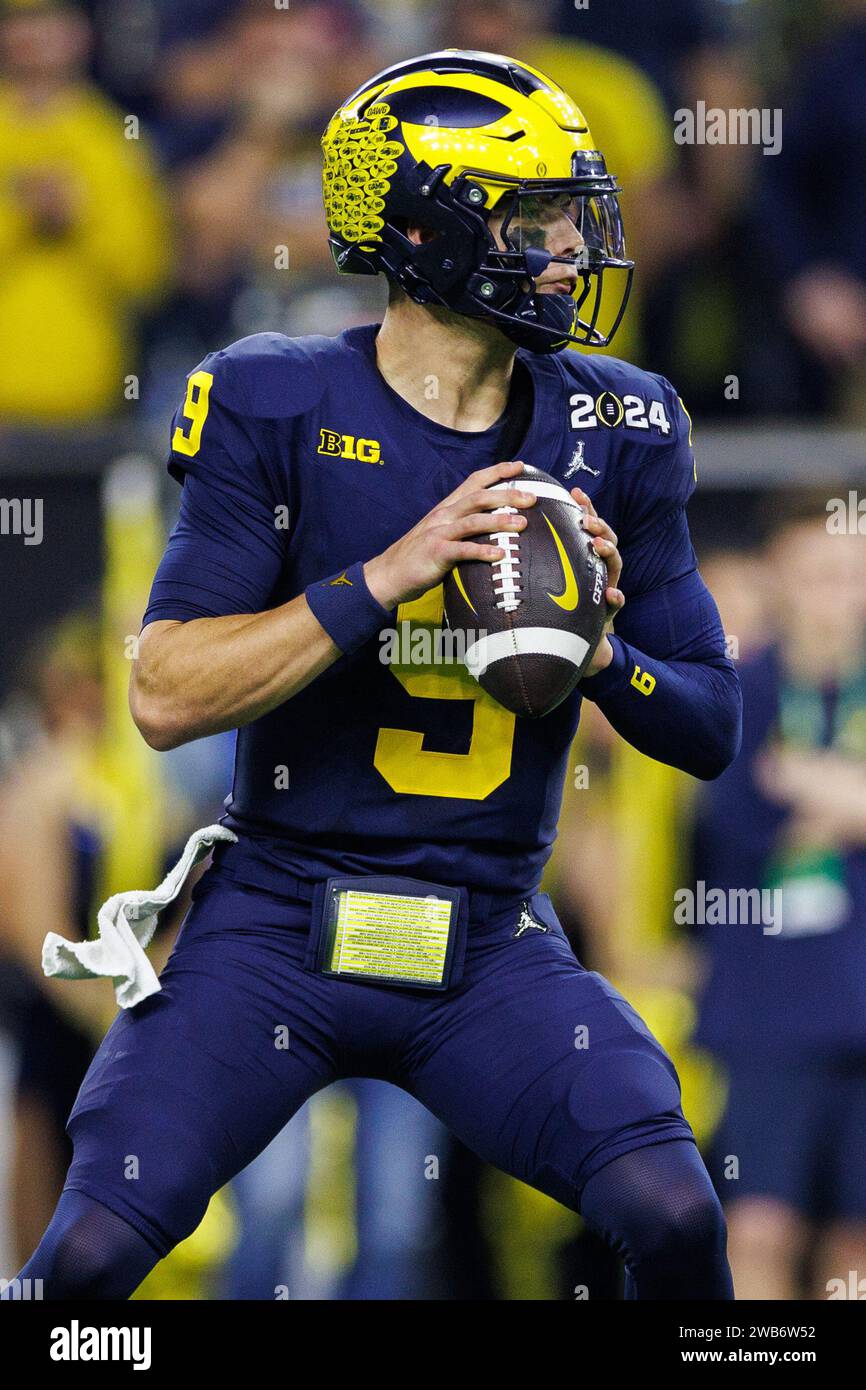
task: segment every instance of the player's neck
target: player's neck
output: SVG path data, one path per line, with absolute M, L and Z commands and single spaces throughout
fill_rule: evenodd
M 486 430 L 502 416 L 507 404 L 516 348 L 495 328 L 436 306 L 419 306 L 405 296 L 389 306 L 376 341 L 378 368 L 390 387 L 413 408 L 440 425 L 469 432 Z

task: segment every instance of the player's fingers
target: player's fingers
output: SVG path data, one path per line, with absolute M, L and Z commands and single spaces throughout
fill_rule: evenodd
M 596 517 L 597 513 L 593 503 L 586 493 L 580 487 L 575 487 L 571 489 L 571 494 L 579 504 L 583 506 L 591 517 Z
M 597 554 L 605 561 L 610 584 L 615 587 L 618 582 L 622 569 L 622 559 L 616 546 L 611 541 L 597 536 L 593 541 L 593 546 Z
M 448 562 L 451 567 L 461 562 L 476 561 L 495 562 L 504 558 L 505 553 L 502 547 L 488 543 L 455 540 L 449 543 L 447 548 Z
M 613 543 L 614 546 L 618 545 L 618 538 L 616 534 L 608 524 L 601 518 L 596 515 L 585 518 L 583 525 L 583 529 L 589 533 L 603 538 Z
M 478 534 L 490 534 L 494 531 L 499 532 L 518 531 L 524 529 L 527 524 L 527 518 L 519 513 L 504 513 L 500 516 L 482 512 L 478 512 L 457 519 L 448 526 L 448 533 L 455 538 Z
M 527 508 L 535 504 L 536 500 L 535 494 L 510 488 L 506 490 L 480 490 L 465 494 L 459 498 L 454 497 L 447 499 L 444 509 L 457 515 L 464 515 L 481 511 L 493 511 L 507 507 Z
M 522 490 L 518 487 L 504 489 L 488 489 L 479 496 L 479 509 L 488 508 L 494 510 L 507 507 L 519 507 L 524 508 L 534 506 L 537 500 L 535 493 Z
M 515 476 L 521 472 L 524 467 L 523 461 L 516 460 L 498 463 L 476 471 L 469 475 L 454 491 L 446 500 L 451 501 L 467 493 L 488 487 L 492 484 Z

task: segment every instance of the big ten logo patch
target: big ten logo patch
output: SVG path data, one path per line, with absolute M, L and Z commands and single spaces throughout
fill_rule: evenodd
M 382 464 L 380 441 L 353 436 L 322 428 L 320 432 L 320 442 L 317 452 L 326 456 L 337 457 L 373 464 Z
M 377 102 L 367 107 L 363 118 L 338 113 L 332 120 L 322 140 L 324 159 L 323 184 L 325 212 L 329 228 L 347 242 L 358 244 L 362 250 L 371 248 L 381 240 L 386 196 L 390 189 L 390 180 L 397 168 L 397 160 L 405 151 L 405 146 L 392 136 L 398 124 L 387 103 Z

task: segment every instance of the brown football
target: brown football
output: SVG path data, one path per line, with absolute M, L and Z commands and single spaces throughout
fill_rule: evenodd
M 462 634 L 467 667 L 483 688 L 505 707 L 519 715 L 539 717 L 549 713 L 570 693 L 581 678 L 600 639 L 606 618 L 607 568 L 592 546 L 592 538 L 582 527 L 583 510 L 561 483 L 542 471 L 525 465 L 522 474 L 493 486 L 501 491 L 512 487 L 535 493 L 537 502 L 525 512 L 529 522 L 521 533 L 495 532 L 495 512 L 491 513 L 491 539 L 506 551 L 503 559 L 495 563 L 476 561 L 459 564 L 445 579 L 444 590 L 446 619 L 453 632 Z

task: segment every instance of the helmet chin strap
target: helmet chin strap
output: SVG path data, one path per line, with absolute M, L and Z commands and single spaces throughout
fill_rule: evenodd
M 497 323 L 505 334 L 521 346 L 542 354 L 557 350 L 564 345 L 561 338 L 568 335 L 575 321 L 575 302 L 571 295 L 548 293 L 544 297 L 539 320 L 533 321 L 500 309 L 490 314 L 491 320 Z M 574 257 L 559 256 L 544 248 L 526 247 L 522 253 L 529 277 L 535 282 L 552 263 L 574 265 Z M 591 333 L 603 343 L 604 339 L 578 317 L 576 323 Z M 542 293 L 536 289 L 536 295 Z
M 535 308 L 524 316 L 502 309 L 494 309 L 475 294 L 468 296 L 468 303 L 457 306 L 445 295 L 436 290 L 425 277 L 414 271 L 414 282 L 407 281 L 405 271 L 395 269 L 392 274 L 416 303 L 437 303 L 473 317 L 485 319 L 494 324 L 518 346 L 542 355 L 557 352 L 566 346 L 575 327 L 582 329 L 589 336 L 586 345 L 602 347 L 609 341 L 590 324 L 580 317 L 580 310 L 589 292 L 589 286 L 584 276 L 584 292 L 576 302 L 572 294 L 534 291 Z M 540 277 L 552 262 L 574 266 L 575 256 L 559 256 L 546 249 L 528 246 L 522 253 L 526 275 L 532 282 Z M 497 272 L 492 269 L 485 272 L 493 276 Z
M 525 318 L 501 309 L 492 310 L 487 306 L 483 306 L 477 297 L 473 297 L 475 305 L 486 310 L 477 316 L 490 320 L 517 345 L 541 354 L 558 351 L 564 345 L 574 319 L 574 302 L 569 295 L 547 294 L 543 296 L 540 319 Z

